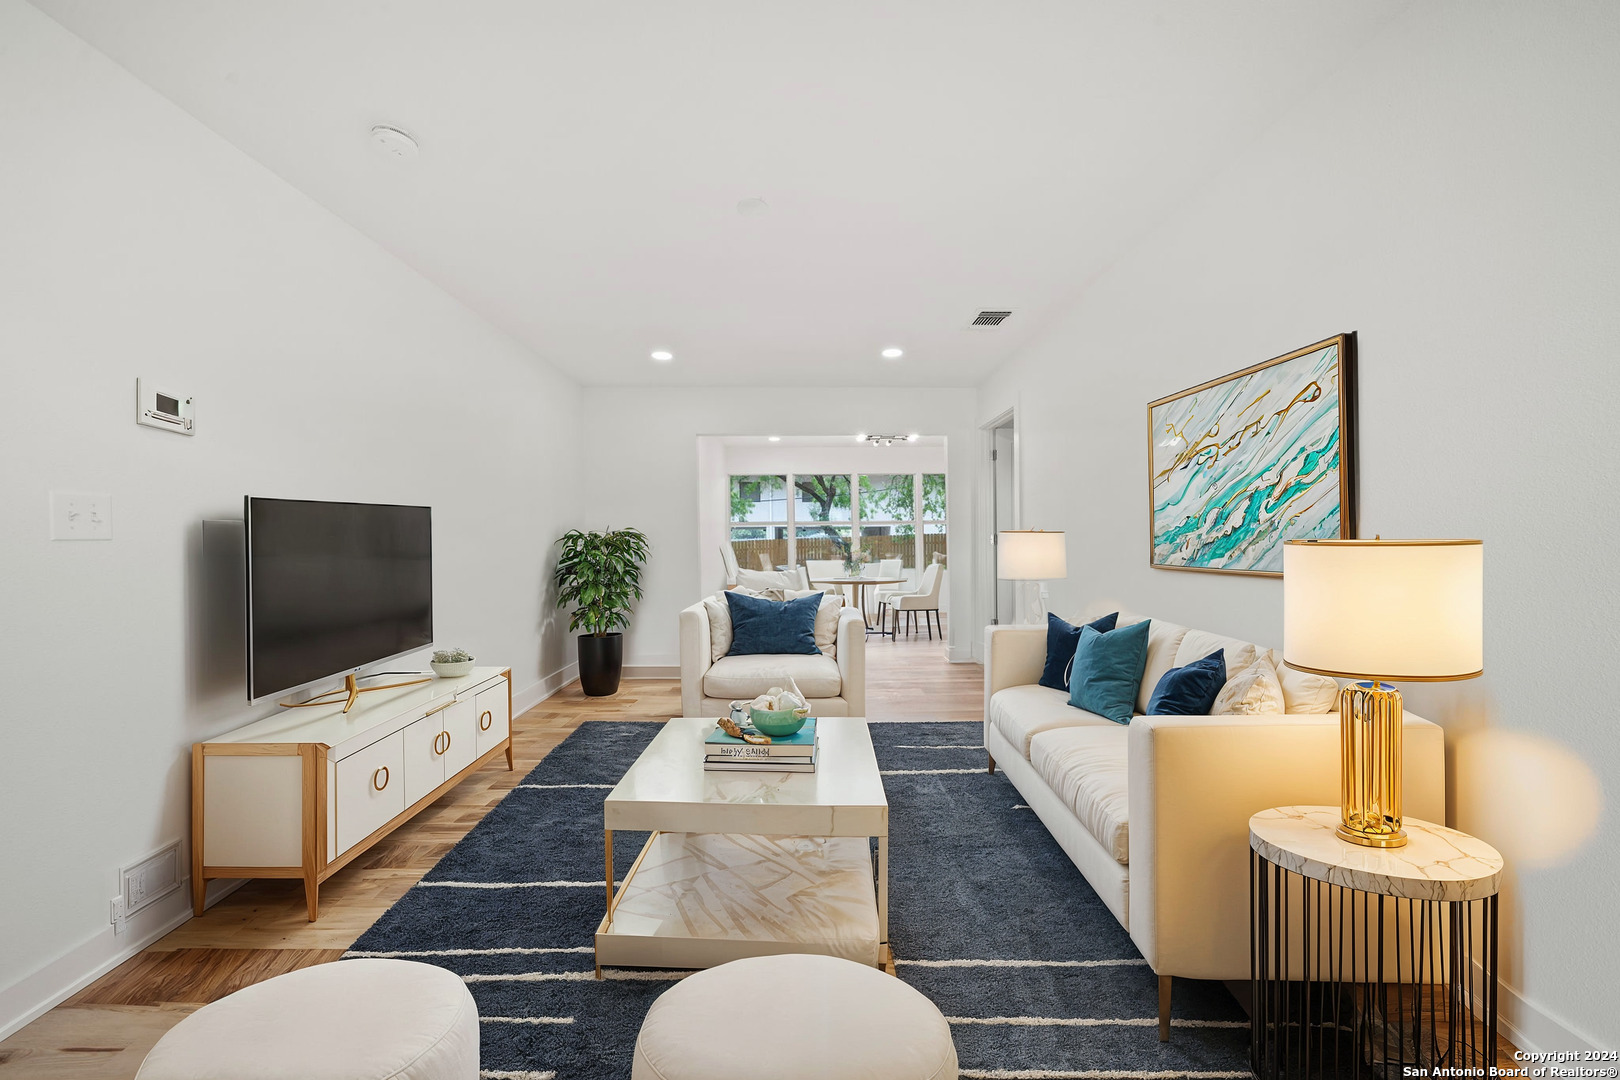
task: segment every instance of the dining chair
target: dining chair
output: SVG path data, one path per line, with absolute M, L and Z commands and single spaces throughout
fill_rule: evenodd
M 721 544 L 720 549 L 725 577 L 725 584 L 728 588 L 736 585 L 739 566 L 734 550 L 730 544 Z
M 932 563 L 923 571 L 917 593 L 898 595 L 893 603 L 896 621 L 894 633 L 898 634 L 900 621 L 903 616 L 908 624 L 908 633 L 914 633 L 916 612 L 922 612 L 929 636 L 932 641 L 934 628 L 938 627 L 943 639 L 943 628 L 939 620 L 939 602 L 945 570 L 940 563 Z
M 766 571 L 771 571 L 776 569 L 768 553 L 761 552 L 757 554 L 760 569 Z

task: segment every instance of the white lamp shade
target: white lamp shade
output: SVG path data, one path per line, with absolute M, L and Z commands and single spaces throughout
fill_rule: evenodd
M 998 536 L 998 555 L 997 578 L 1005 580 L 1046 580 L 1067 578 L 1065 532 L 1029 531 L 1013 531 L 1001 531 Z
M 1445 681 L 1476 677 L 1483 669 L 1483 542 L 1476 540 L 1288 541 L 1284 546 L 1284 659 L 1291 667 L 1335 676 L 1406 681 Z

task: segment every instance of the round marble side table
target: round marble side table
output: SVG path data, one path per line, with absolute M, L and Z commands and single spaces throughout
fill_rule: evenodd
M 1494 848 L 1468 834 L 1409 817 L 1403 823 L 1410 842 L 1402 848 L 1378 849 L 1354 845 L 1338 838 L 1339 807 L 1291 806 L 1265 810 L 1250 818 L 1251 884 L 1252 1069 L 1258 1078 L 1340 1076 L 1400 1078 L 1406 1068 L 1488 1068 L 1496 1062 L 1497 1000 L 1497 907 L 1503 860 Z

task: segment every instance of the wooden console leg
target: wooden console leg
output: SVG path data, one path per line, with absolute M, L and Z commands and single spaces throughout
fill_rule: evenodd
M 987 753 L 988 767 L 988 773 L 994 775 L 996 768 L 996 764 L 993 756 Z
M 509 771 L 515 771 L 514 752 L 513 739 L 509 736 L 506 744 L 505 753 Z
M 1171 1008 L 1172 976 L 1159 976 L 1159 1042 L 1169 1042 L 1171 1022 Z
M 191 884 L 192 901 L 195 916 L 201 917 L 204 913 L 206 902 L 206 881 L 202 876 L 200 872 L 194 869 Z
M 306 874 L 304 879 L 309 922 L 315 922 L 318 918 L 318 892 L 319 882 L 313 874 Z

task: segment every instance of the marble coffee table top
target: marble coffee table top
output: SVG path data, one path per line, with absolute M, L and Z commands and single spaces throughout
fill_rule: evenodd
M 1402 825 L 1410 840 L 1404 847 L 1383 849 L 1355 845 L 1336 836 L 1341 809 L 1328 806 L 1292 806 L 1267 809 L 1250 818 L 1250 847 L 1269 862 L 1314 879 L 1375 894 L 1438 901 L 1472 901 L 1497 893 L 1504 863 L 1496 849 L 1471 835 L 1420 819 L 1405 818 Z

